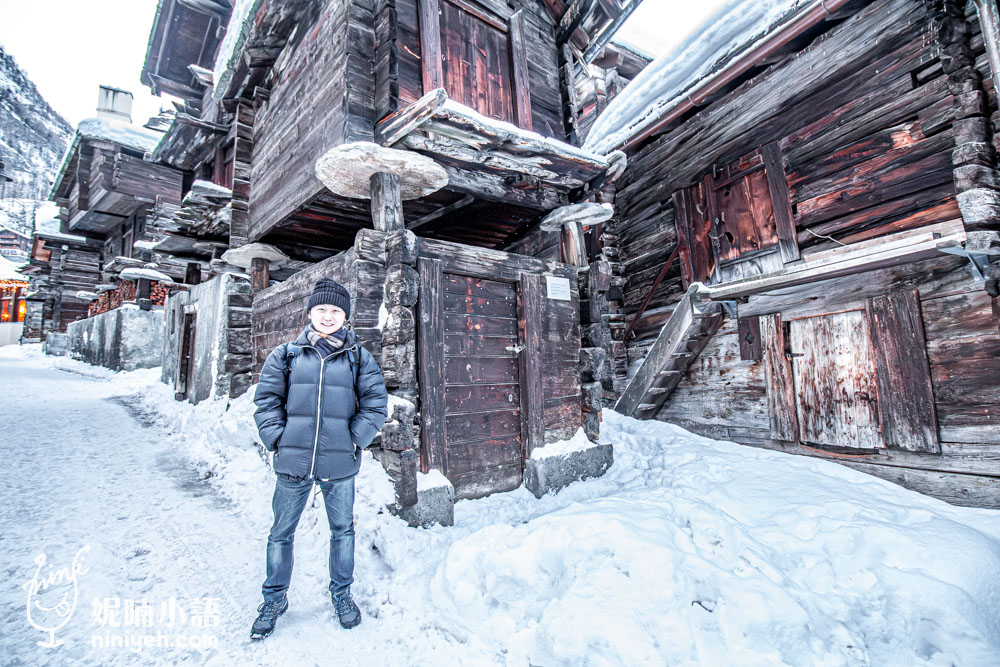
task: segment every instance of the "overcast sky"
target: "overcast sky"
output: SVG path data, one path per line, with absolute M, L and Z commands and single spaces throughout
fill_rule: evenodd
M 138 80 L 158 0 L 0 0 L 0 43 L 27 74 L 51 106 L 75 127 L 81 120 L 95 115 L 99 84 L 105 84 L 130 91 L 134 94 L 133 121 L 140 126 L 163 105 L 169 105 L 167 98 L 154 98 Z M 680 41 L 727 0 L 645 0 L 622 29 L 618 35 L 654 56 Z
M 166 98 L 156 98 L 138 81 L 158 0 L 0 0 L 0 43 L 35 84 L 46 101 L 75 127 L 82 119 L 95 116 L 99 86 L 104 84 L 131 91 L 135 97 L 132 120 L 140 125 L 157 112 L 161 104 L 168 104 Z

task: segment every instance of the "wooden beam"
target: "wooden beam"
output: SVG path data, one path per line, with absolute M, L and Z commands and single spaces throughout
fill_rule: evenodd
M 421 54 L 421 69 L 423 90 L 425 94 L 439 88 L 443 88 L 444 82 L 441 58 L 441 46 L 439 4 L 438 0 L 418 0 L 419 23 Z
M 447 475 L 447 464 L 445 454 L 445 401 L 444 394 L 445 378 L 444 355 L 444 290 L 443 265 L 441 260 L 420 257 L 418 261 L 419 281 L 417 346 L 420 398 L 421 471 L 427 473 L 433 468 Z
M 467 195 L 453 203 L 438 209 L 424 216 L 413 222 L 406 225 L 408 230 L 415 231 L 437 220 L 453 213 L 474 203 L 476 200 L 472 195 Z
M 767 178 L 781 254 L 784 264 L 800 258 L 796 232 L 792 214 L 790 200 L 781 152 L 777 142 L 773 142 L 762 146 L 761 153 L 765 168 L 765 174 Z
M 586 268 L 588 264 L 587 254 L 582 229 L 580 223 L 576 221 L 570 221 L 563 224 L 561 234 L 561 247 L 562 261 L 567 264 L 577 267 Z
M 544 320 L 544 311 L 541 275 L 525 273 L 520 278 L 521 304 L 519 315 L 519 328 L 523 333 L 524 348 L 519 355 L 521 395 L 522 399 L 521 408 L 524 455 L 523 460 L 530 458 L 533 450 L 544 445 L 544 414 L 545 398 L 542 385 L 543 366 L 542 353 L 542 324 Z
M 375 134 L 375 141 L 384 146 L 391 146 L 415 130 L 435 114 L 448 98 L 446 91 L 442 88 L 437 88 L 427 93 L 414 103 L 402 110 L 388 116 L 376 125 Z
M 268 288 L 270 279 L 269 272 L 269 263 L 267 259 L 263 258 L 253 258 L 251 261 L 251 288 L 255 292 Z
M 510 51 L 514 89 L 514 105 L 517 124 L 520 128 L 527 130 L 533 129 L 529 84 L 529 79 L 523 10 L 519 10 L 510 18 L 509 27 Z
M 568 204 L 568 195 L 546 186 L 538 180 L 525 176 L 519 179 L 512 179 L 508 177 L 463 169 L 445 165 L 444 167 L 449 177 L 448 189 L 475 196 L 477 198 L 517 205 L 541 211 L 548 211 Z
M 700 285 L 697 299 L 714 301 L 733 300 L 764 292 L 870 271 L 938 256 L 942 252 L 938 248 L 966 241 L 966 235 L 959 220 L 932 227 L 894 234 L 816 254 L 807 260 L 787 265 L 781 270 L 759 276 L 708 286 Z M 947 232 L 935 231 L 951 228 Z
M 780 314 L 760 316 L 760 330 L 762 338 L 762 356 L 765 370 L 770 434 L 773 439 L 784 441 L 799 441 L 799 429 L 795 401 L 795 396 L 791 363 L 785 354 L 785 336 Z

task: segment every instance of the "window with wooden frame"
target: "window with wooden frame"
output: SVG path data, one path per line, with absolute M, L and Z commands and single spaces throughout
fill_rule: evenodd
M 473 0 L 418 0 L 423 89 L 425 93 L 443 87 L 450 98 L 467 106 L 488 117 L 512 123 L 523 129 L 532 129 L 524 19 L 521 11 L 513 12 L 507 5 L 498 3 L 480 3 Z
M 728 164 L 717 165 L 698 183 L 674 194 L 674 200 L 683 279 L 686 287 L 692 282 L 719 283 L 762 274 L 779 269 L 786 263 L 800 258 L 780 149 L 775 141 L 753 151 Z

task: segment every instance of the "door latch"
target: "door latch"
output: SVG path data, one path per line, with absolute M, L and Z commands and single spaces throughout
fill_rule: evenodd
M 508 351 L 518 354 L 525 349 L 525 346 L 521 344 L 511 346 L 507 346 L 505 349 Z

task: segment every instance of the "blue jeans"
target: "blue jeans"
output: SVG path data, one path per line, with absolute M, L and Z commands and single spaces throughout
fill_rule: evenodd
M 303 510 L 313 488 L 314 480 L 300 480 L 284 475 L 278 475 L 272 504 L 275 519 L 268 538 L 267 551 L 266 579 L 262 589 L 264 599 L 277 601 L 283 599 L 289 586 L 292 572 L 294 534 Z M 354 532 L 353 511 L 355 486 L 353 477 L 345 480 L 333 481 L 317 481 L 324 496 L 326 512 L 331 532 L 329 564 L 330 592 L 338 596 L 347 591 L 353 582 L 354 558 Z

